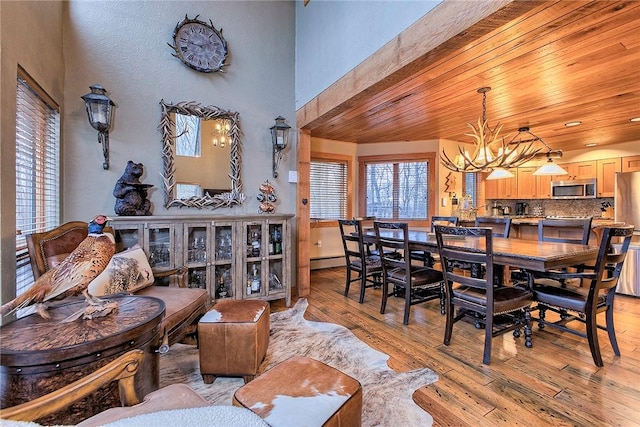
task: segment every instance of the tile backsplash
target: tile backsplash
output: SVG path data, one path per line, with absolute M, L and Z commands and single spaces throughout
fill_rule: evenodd
M 516 202 L 524 202 L 529 204 L 528 208 L 529 216 L 533 216 L 535 212 L 542 210 L 542 216 L 591 216 L 595 218 L 601 218 L 603 213 L 602 208 L 603 204 L 609 203 L 612 207 L 614 204 L 614 198 L 579 199 L 562 200 L 558 199 L 515 200 L 505 199 L 497 199 L 498 205 L 503 206 L 510 206 L 513 216 L 515 213 L 515 206 Z M 488 200 L 486 206 L 486 212 L 490 215 L 494 200 Z M 610 218 L 614 218 L 611 214 Z M 540 207 L 537 209 L 533 208 Z

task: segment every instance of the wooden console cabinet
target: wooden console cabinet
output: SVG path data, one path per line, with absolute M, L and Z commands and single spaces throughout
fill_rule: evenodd
M 224 298 L 269 300 L 284 299 L 288 308 L 291 302 L 292 249 L 291 224 L 293 215 L 262 215 L 249 217 L 183 216 L 115 217 L 111 223 L 116 233 L 117 250 L 123 250 L 139 243 L 146 252 L 152 267 L 188 267 L 188 286 L 207 289 L 213 301 Z

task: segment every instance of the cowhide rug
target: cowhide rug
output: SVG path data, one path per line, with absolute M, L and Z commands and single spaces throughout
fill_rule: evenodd
M 397 372 L 387 366 L 388 355 L 373 349 L 359 339 L 345 327 L 330 323 L 307 321 L 303 316 L 308 304 L 307 299 L 299 299 L 292 309 L 271 314 L 271 332 L 269 346 L 266 357 L 260 368 L 261 372 L 295 355 L 303 355 L 323 362 L 355 378 L 361 383 L 363 390 L 363 426 L 431 426 L 433 421 L 430 415 L 412 401 L 414 390 L 438 380 L 437 374 L 427 368 L 406 372 Z M 213 384 L 207 385 L 203 383 L 199 370 L 198 350 L 193 346 L 178 344 L 172 346 L 168 353 L 160 356 L 160 387 L 175 383 L 187 383 L 207 400 L 216 405 L 231 405 L 234 391 L 244 384 L 241 378 L 218 377 Z

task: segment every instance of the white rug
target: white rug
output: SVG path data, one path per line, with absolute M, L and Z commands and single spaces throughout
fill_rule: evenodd
M 438 380 L 437 374 L 427 368 L 406 372 L 396 372 L 387 366 L 388 355 L 373 349 L 357 338 L 353 333 L 343 326 L 330 323 L 307 321 L 303 316 L 308 304 L 307 299 L 299 299 L 292 309 L 271 314 L 271 331 L 269 348 L 265 360 L 260 368 L 261 372 L 295 355 L 303 355 L 323 362 L 357 379 L 363 387 L 363 426 L 432 426 L 433 418 L 412 401 L 412 395 L 417 389 Z M 243 384 L 242 378 L 228 378 L 220 377 L 211 385 L 204 384 L 198 368 L 198 350 L 193 346 L 178 344 L 172 346 L 168 354 L 160 356 L 160 387 L 177 382 L 187 383 L 212 404 L 231 405 L 233 393 Z

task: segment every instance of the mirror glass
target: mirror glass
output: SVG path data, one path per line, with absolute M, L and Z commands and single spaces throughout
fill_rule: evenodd
M 162 111 L 161 128 L 163 140 L 163 148 L 165 208 L 177 207 L 217 208 L 242 203 L 245 198 L 241 191 L 240 173 L 241 172 L 239 114 L 211 106 L 205 106 L 192 102 L 168 104 L 161 101 Z

